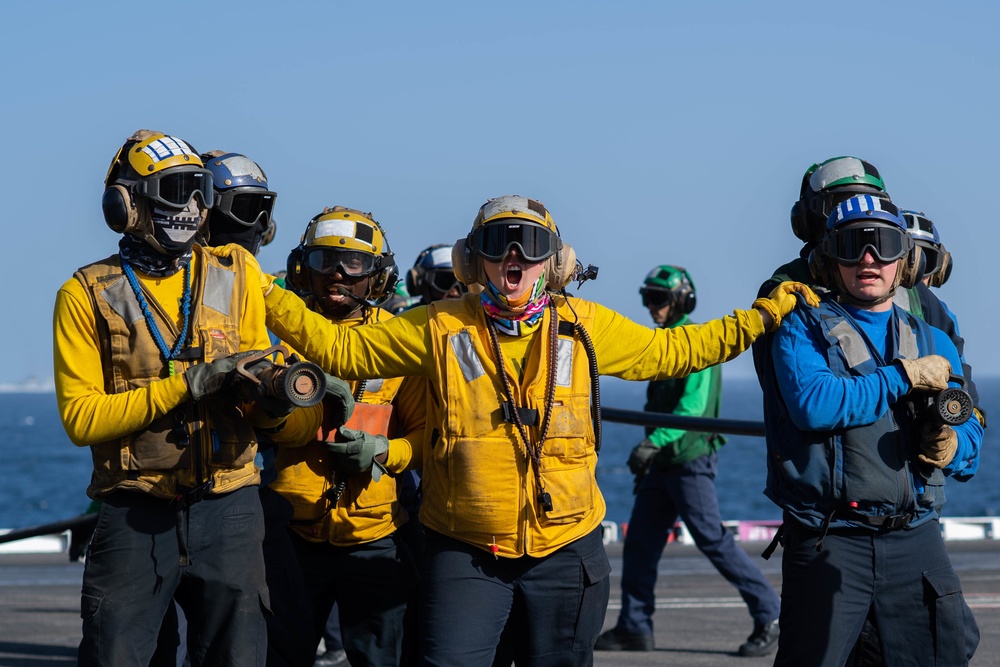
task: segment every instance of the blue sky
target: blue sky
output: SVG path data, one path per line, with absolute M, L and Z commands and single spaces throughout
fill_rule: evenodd
M 878 166 L 897 205 L 925 212 L 937 224 L 957 266 L 939 294 L 959 316 L 968 357 L 978 375 L 1000 375 L 995 299 L 989 267 L 997 265 L 997 82 L 999 9 L 987 2 L 770 3 L 566 2 L 366 2 L 240 3 L 19 3 L 6 5 L 0 31 L 0 136 L 7 151 L 0 172 L 7 191 L 0 259 L 8 289 L 0 385 L 51 375 L 51 313 L 55 292 L 77 267 L 115 253 L 118 237 L 104 225 L 99 204 L 107 165 L 125 138 L 140 127 L 176 134 L 201 150 L 242 151 L 260 163 L 277 193 L 277 237 L 260 255 L 265 269 L 280 270 L 309 219 L 329 204 L 370 210 L 383 224 L 403 272 L 425 246 L 464 237 L 480 204 L 490 197 L 513 192 L 543 200 L 582 261 L 600 266 L 600 278 L 576 292 L 646 323 L 636 289 L 649 268 L 664 262 L 687 266 L 698 288 L 698 321 L 750 306 L 760 282 L 799 251 L 787 218 L 803 172 L 811 163 L 842 154 L 859 156 Z M 753 374 L 748 355 L 729 364 L 732 374 Z

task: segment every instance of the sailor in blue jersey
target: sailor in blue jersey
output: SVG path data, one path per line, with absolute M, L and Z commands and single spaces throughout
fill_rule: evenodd
M 870 195 L 857 195 L 839 204 L 828 219 L 826 234 L 810 255 L 810 268 L 817 281 L 829 289 L 819 308 L 795 310 L 776 333 L 770 352 L 771 366 L 760 379 L 765 389 L 765 424 L 768 450 L 766 495 L 784 510 L 781 631 L 775 665 L 844 666 L 870 612 L 878 627 L 885 665 L 964 665 L 975 649 L 976 626 L 944 547 L 935 506 L 938 488 L 925 483 L 938 470 L 958 481 L 966 481 L 977 472 L 983 429 L 975 418 L 954 427 L 914 416 L 905 409 L 908 398 L 948 388 L 950 373 L 961 374 L 959 354 L 947 335 L 891 303 L 896 289 L 919 281 L 919 254 L 895 205 Z

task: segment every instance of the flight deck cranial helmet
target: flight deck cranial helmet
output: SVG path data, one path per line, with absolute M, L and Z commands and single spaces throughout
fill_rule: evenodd
M 844 156 L 829 159 L 809 167 L 803 176 L 799 199 L 793 204 L 790 214 L 791 224 L 794 234 L 805 243 L 819 243 L 826 231 L 826 222 L 836 205 L 855 194 L 867 194 L 888 200 L 889 196 L 878 171 L 873 165 L 856 157 Z
M 237 243 L 256 255 L 262 245 L 266 245 L 274 236 L 275 224 L 272 216 L 277 194 L 269 189 L 266 174 L 257 163 L 242 154 L 212 151 L 201 155 L 206 168 L 212 172 L 215 192 L 215 203 L 208 217 L 207 233 L 208 241 L 213 245 Z
M 288 258 L 286 280 L 293 291 L 302 294 L 310 292 L 310 275 L 314 272 L 326 275 L 337 271 L 346 276 L 366 276 L 371 278 L 365 298 L 374 303 L 381 302 L 393 294 L 398 280 L 398 271 L 383 229 L 371 214 L 340 206 L 326 208 L 309 222 L 298 247 L 292 250 Z
M 897 262 L 897 270 L 891 289 L 876 301 L 862 303 L 859 305 L 873 305 L 890 299 L 898 286 L 911 287 L 918 283 L 922 277 L 924 260 L 921 250 L 906 231 L 906 224 L 897 207 L 890 202 L 872 195 L 856 195 L 838 204 L 827 220 L 827 233 L 809 255 L 809 265 L 812 275 L 821 285 L 837 291 L 843 301 L 854 302 L 844 285 L 837 264 L 852 266 L 861 262 L 865 254 L 870 252 L 880 263 Z
M 933 222 L 922 213 L 905 210 L 901 212 L 907 225 L 907 231 L 914 240 L 915 244 L 920 247 L 925 259 L 926 268 L 924 274 L 928 279 L 929 286 L 939 287 L 945 283 L 950 276 L 952 269 L 951 256 L 941 241 L 938 231 Z
M 456 278 L 453 268 L 451 246 L 444 244 L 436 244 L 426 248 L 420 253 L 413 266 L 406 274 L 406 287 L 408 295 L 421 297 L 425 303 L 442 299 L 457 286 L 459 294 L 467 292 L 467 287 Z
M 670 324 L 693 312 L 696 304 L 696 298 L 695 287 L 689 273 L 682 267 L 667 265 L 661 265 L 650 271 L 645 278 L 639 290 L 644 308 L 660 308 L 669 304 L 672 308 Z
M 158 252 L 165 255 L 178 255 L 190 248 L 214 201 L 212 173 L 205 168 L 198 154 L 191 145 L 181 139 L 150 130 L 139 130 L 126 140 L 113 159 L 106 176 L 102 207 L 107 224 L 114 231 L 135 236 L 145 241 Z M 196 197 L 199 213 L 191 219 L 181 216 Z M 154 215 L 158 221 L 169 221 L 154 225 Z
M 485 286 L 487 282 L 482 265 L 483 259 L 500 262 L 512 246 L 517 246 L 522 257 L 529 262 L 545 261 L 545 289 L 560 291 L 571 281 L 576 267 L 576 255 L 572 248 L 561 240 L 558 229 L 542 202 L 517 195 L 505 195 L 487 201 L 480 209 L 467 236 L 457 241 L 452 250 L 453 269 L 457 278 L 466 285 L 480 284 Z

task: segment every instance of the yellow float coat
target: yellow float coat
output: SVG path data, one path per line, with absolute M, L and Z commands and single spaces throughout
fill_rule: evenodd
M 560 335 L 556 395 L 550 429 L 542 451 L 542 481 L 552 500 L 553 512 L 541 513 L 536 504 L 537 490 L 524 448 L 514 426 L 501 421 L 502 390 L 479 296 L 470 293 L 458 301 L 442 301 L 407 311 L 384 323 L 352 328 L 334 325 L 309 310 L 297 296 L 275 287 L 266 297 L 269 327 L 327 370 L 345 379 L 421 375 L 431 380 L 426 443 L 421 453 L 423 469 L 422 522 L 429 528 L 488 551 L 494 542 L 501 557 L 545 556 L 591 531 L 604 518 L 605 504 L 594 477 L 596 462 L 586 355 L 578 336 Z M 572 297 L 554 296 L 561 321 L 581 322 L 593 341 L 599 374 L 644 381 L 680 377 L 738 356 L 765 330 L 757 310 L 740 310 L 722 319 L 670 329 L 652 329 L 638 324 L 601 305 Z M 550 313 L 547 309 L 541 326 L 526 338 L 499 337 L 518 407 L 539 409 L 539 426 L 543 421 Z M 523 381 L 508 354 L 525 355 Z M 527 427 L 530 440 L 539 437 L 540 427 Z M 388 454 L 399 466 L 404 452 L 392 452 Z

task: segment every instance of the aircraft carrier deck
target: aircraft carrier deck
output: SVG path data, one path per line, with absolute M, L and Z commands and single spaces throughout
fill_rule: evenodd
M 659 568 L 655 622 L 655 650 L 647 653 L 595 652 L 596 666 L 632 666 L 653 665 L 722 667 L 771 664 L 771 657 L 741 658 L 735 652 L 751 630 L 751 619 L 736 591 L 693 546 L 675 542 L 667 546 Z M 35 667 L 73 664 L 80 633 L 79 597 L 83 563 L 69 562 L 66 553 L 0 553 L 0 667 Z M 976 616 L 983 636 L 972 666 L 1000 666 L 1000 539 L 947 541 L 947 546 L 967 599 Z M 605 628 L 613 627 L 619 610 L 622 543 L 618 541 L 607 546 L 613 568 L 612 593 Z M 757 560 L 770 580 L 780 589 L 780 548 L 768 562 L 758 558 L 766 542 L 744 542 L 740 545 Z

